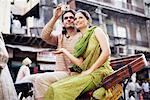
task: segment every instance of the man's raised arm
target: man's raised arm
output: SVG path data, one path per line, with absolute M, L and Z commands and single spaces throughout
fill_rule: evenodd
M 51 44 L 57 45 L 58 41 L 58 39 L 56 35 L 55 37 L 52 33 L 52 32 L 54 29 L 55 24 L 56 22 L 63 13 L 63 11 L 61 9 L 61 5 L 58 5 L 55 10 L 54 14 L 50 21 L 45 25 L 42 31 L 41 38 L 48 43 Z

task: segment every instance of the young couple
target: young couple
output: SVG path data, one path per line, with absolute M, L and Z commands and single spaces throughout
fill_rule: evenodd
M 46 25 L 43 30 L 42 35 L 42 39 L 51 44 L 53 43 L 54 44 L 58 46 L 58 49 L 54 52 L 56 55 L 56 68 L 54 72 L 45 73 L 41 75 L 35 79 L 35 85 L 34 83 L 36 94 L 36 99 L 39 100 L 75 100 L 80 94 L 90 90 L 99 85 L 103 83 L 101 82 L 106 76 L 110 75 L 113 71 L 110 65 L 109 58 L 110 54 L 110 50 L 108 37 L 103 31 L 101 28 L 95 26 L 91 26 L 92 20 L 88 12 L 83 10 L 78 10 L 75 14 L 74 11 L 70 10 L 63 12 L 61 9 L 61 5 L 58 5 L 52 18 Z M 94 97 L 97 99 L 105 100 L 111 98 L 112 94 L 110 90 L 106 90 L 103 88 L 101 88 L 94 92 Z M 62 33 L 58 36 L 53 35 L 52 33 L 55 23 L 62 14 L 62 21 L 64 29 Z M 75 29 L 77 29 L 81 32 L 76 32 L 78 31 Z M 71 74 L 74 73 L 76 74 Z

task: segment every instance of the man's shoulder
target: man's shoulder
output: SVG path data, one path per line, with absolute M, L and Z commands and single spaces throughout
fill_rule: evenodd
M 21 69 L 25 69 L 30 68 L 28 66 L 24 65 L 23 65 L 19 68 Z
M 77 32 L 76 35 L 82 36 L 82 33 L 81 32 Z
M 64 34 L 60 33 L 62 34 L 58 34 L 57 36 L 59 40 L 60 39 L 64 38 Z

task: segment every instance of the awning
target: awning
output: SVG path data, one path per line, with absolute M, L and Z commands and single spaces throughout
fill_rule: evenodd
M 12 45 L 15 46 L 13 45 L 26 46 L 40 48 L 55 48 L 58 47 L 53 44 L 49 44 L 47 43 L 39 37 L 34 37 L 26 36 L 22 34 L 3 34 L 3 37 L 6 44 Z
M 49 51 L 52 51 L 54 49 L 50 48 L 39 48 L 27 46 L 17 45 L 6 44 L 6 47 L 12 48 L 15 49 L 15 48 L 21 50 L 22 51 L 35 52 Z
M 28 2 L 24 1 L 26 0 L 20 1 L 22 0 L 18 1 L 20 0 L 16 1 L 15 1 L 13 5 L 11 5 L 11 10 L 14 15 L 19 15 L 23 16 L 24 15 L 34 8 L 40 1 L 41 0 L 28 0 Z

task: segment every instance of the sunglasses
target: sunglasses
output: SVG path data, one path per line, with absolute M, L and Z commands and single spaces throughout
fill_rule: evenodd
M 72 16 L 68 16 L 70 17 L 64 17 L 64 20 L 70 19 L 74 19 L 74 17 Z

